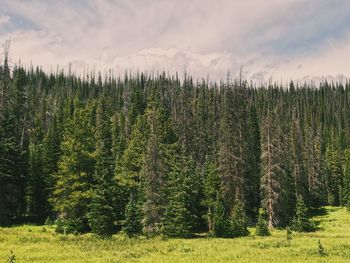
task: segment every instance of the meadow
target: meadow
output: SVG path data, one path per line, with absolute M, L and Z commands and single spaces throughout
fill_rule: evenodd
M 273 230 L 270 237 L 257 237 L 254 233 L 254 229 L 250 229 L 251 233 L 248 237 L 229 239 L 212 238 L 180 239 L 165 239 L 159 237 L 150 239 L 142 238 L 130 239 L 120 234 L 110 239 L 101 239 L 90 234 L 76 236 L 56 234 L 53 227 L 26 225 L 8 228 L 0 228 L 0 262 L 7 262 L 10 258 L 13 250 L 12 258 L 16 258 L 13 262 L 109 262 L 217 262 L 337 262 L 350 262 L 350 215 L 345 208 L 326 207 L 323 212 L 312 218 L 318 225 L 318 231 L 311 233 L 293 233 L 291 241 L 286 240 L 286 230 Z M 320 253 L 318 243 L 319 239 L 324 249 L 324 254 Z

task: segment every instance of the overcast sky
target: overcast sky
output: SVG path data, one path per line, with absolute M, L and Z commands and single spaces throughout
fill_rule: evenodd
M 95 68 L 99 70 L 113 69 L 117 73 L 123 73 L 125 69 L 142 70 L 164 70 L 172 73 L 186 70 L 197 78 L 206 77 L 217 80 L 225 77 L 228 70 L 234 75 L 242 64 L 247 78 L 258 80 L 278 80 L 303 79 L 304 77 L 350 75 L 350 0 L 344 0 L 172 0 L 123 0 L 58 0 L 36 1 L 0 0 L 0 43 L 4 43 L 6 39 L 11 38 L 11 61 L 16 64 L 20 59 L 23 64 L 41 65 L 44 69 L 49 70 L 59 65 L 65 69 L 71 61 L 72 67 L 78 71 Z

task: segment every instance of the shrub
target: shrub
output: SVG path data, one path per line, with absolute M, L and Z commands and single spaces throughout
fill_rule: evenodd
M 16 257 L 13 251 L 11 249 L 10 254 L 10 255 L 7 261 L 7 263 L 15 263 L 16 259 Z
M 320 256 L 324 256 L 326 254 L 325 251 L 324 247 L 322 245 L 320 240 L 318 240 L 318 252 Z
M 55 227 L 55 232 L 61 234 L 65 234 L 65 227 L 64 220 L 60 218 L 59 218 L 55 221 L 56 229 Z

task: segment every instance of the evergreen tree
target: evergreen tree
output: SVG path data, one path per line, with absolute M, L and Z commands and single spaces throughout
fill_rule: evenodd
M 176 140 L 176 137 L 173 133 L 170 121 L 168 117 L 168 113 L 162 106 L 158 98 L 156 97 L 151 97 L 145 113 L 147 119 L 149 130 L 150 132 L 142 170 L 142 174 L 145 181 L 145 202 L 143 206 L 143 218 L 144 232 L 148 235 L 153 235 L 160 232 L 161 229 L 162 219 L 165 212 L 165 208 L 167 197 L 166 184 L 169 179 L 169 175 L 171 163 L 169 152 L 172 152 L 173 145 Z
M 256 235 L 259 236 L 269 236 L 271 234 L 269 230 L 266 218 L 267 217 L 266 212 L 262 207 L 259 211 L 259 215 L 257 224 L 256 225 Z
M 142 233 L 141 213 L 139 205 L 138 206 L 137 201 L 133 194 L 131 194 L 130 197 L 129 201 L 126 207 L 125 217 L 125 221 L 123 225 L 123 230 L 129 237 L 133 237 L 138 235 Z
M 52 191 L 54 187 L 55 183 L 55 175 L 58 171 L 58 162 L 60 158 L 61 154 L 61 147 L 62 131 L 61 126 L 58 122 L 58 118 L 55 114 L 50 124 L 47 132 L 43 140 L 43 172 L 46 178 L 48 191 L 48 194 L 51 199 L 52 195 Z M 50 214 L 52 214 L 52 206 L 50 203 Z
M 344 181 L 343 179 L 344 184 L 342 190 L 342 204 L 348 207 L 349 210 L 350 208 L 350 150 L 349 148 L 344 150 L 343 161 L 342 169 L 343 171 Z
M 114 173 L 111 145 L 111 129 L 109 116 L 106 109 L 107 106 L 104 98 L 101 98 L 98 105 L 97 110 L 96 128 L 95 132 L 96 136 L 96 145 L 95 158 L 96 162 L 94 176 L 94 183 L 91 202 L 89 205 L 90 210 L 89 215 L 89 224 L 93 232 L 99 235 L 108 236 L 114 232 L 114 223 L 115 217 L 114 208 L 114 204 L 118 202 L 115 197 L 115 183 L 113 179 Z
M 246 217 L 244 209 L 243 204 L 239 199 L 236 199 L 233 207 L 231 221 L 232 219 L 231 225 L 232 223 L 232 235 L 235 237 L 240 237 L 249 235 L 249 231 L 247 227 L 248 226 L 247 217 Z
M 302 195 L 304 199 L 309 200 L 307 177 L 304 164 L 304 158 L 303 139 L 299 120 L 295 117 L 293 117 L 292 124 L 291 148 L 291 168 L 295 186 L 295 190 L 297 195 Z
M 89 119 L 91 111 L 88 106 L 84 107 L 76 101 L 73 116 L 67 121 L 64 132 L 63 139 L 61 146 L 62 154 L 58 166 L 58 171 L 56 175 L 56 179 L 55 188 L 52 201 L 55 209 L 66 221 L 67 227 L 66 232 L 83 232 L 88 230 L 87 218 L 88 206 L 91 201 L 92 195 L 93 174 L 94 166 L 94 143 L 91 126 Z
M 296 212 L 295 217 L 293 220 L 292 229 L 299 232 L 308 232 L 313 230 L 313 226 L 312 223 L 309 218 L 308 211 L 308 210 L 303 200 L 302 196 L 299 195 L 297 198 L 296 208 Z
M 204 199 L 203 204 L 207 207 L 207 211 L 205 216 L 207 221 L 208 227 L 208 231 L 211 232 L 213 231 L 213 226 L 215 206 L 217 202 L 217 196 L 218 190 L 220 187 L 220 179 L 216 168 L 212 162 L 207 161 L 205 164 L 204 171 Z
M 127 147 L 124 152 L 122 158 L 121 156 L 120 163 L 117 159 L 115 170 L 115 175 L 117 182 L 121 185 L 134 190 L 137 190 L 140 185 L 141 181 L 141 172 L 142 166 L 144 162 L 145 150 L 147 143 L 149 135 L 149 128 L 146 117 L 143 115 L 139 115 L 133 127 L 131 134 L 130 140 Z
M 14 83 L 10 87 L 10 75 L 6 55 L 5 57 L 5 63 L 3 68 L 2 85 L 3 90 L 1 114 L 0 133 L 0 225 L 6 225 L 18 222 L 23 215 L 26 207 L 25 196 L 26 195 L 27 171 L 28 171 L 24 137 L 26 114 L 25 108 L 26 104 L 25 96 L 26 78 L 25 72 L 22 68 L 16 69 L 14 73 Z
M 306 155 L 307 155 L 306 159 L 306 163 L 308 178 L 308 189 L 310 196 L 310 205 L 313 207 L 318 207 L 327 202 L 325 198 L 326 194 L 324 184 L 323 166 L 322 163 L 323 159 L 321 150 L 322 150 L 321 140 L 319 132 L 314 132 L 309 129 L 308 131 Z
M 101 73 L 89 73 L 83 76 L 58 71 L 47 74 L 37 67 L 26 69 L 19 65 L 9 66 L 8 45 L 5 45 L 5 56 L 0 67 L 0 226 L 24 222 L 42 222 L 47 215 L 60 218 L 62 232 L 82 232 L 90 230 L 100 235 L 112 235 L 124 220 L 130 195 L 134 194 L 146 234 L 163 232 L 170 236 L 189 236 L 206 229 L 218 236 L 234 236 L 232 217 L 236 198 L 241 202 L 250 224 L 257 222 L 259 205 L 266 210 L 268 227 L 286 226 L 294 215 L 297 195 L 301 195 L 306 207 L 315 208 L 325 205 L 349 205 L 349 185 L 348 158 L 350 127 L 350 85 L 324 81 L 318 88 L 296 85 L 292 82 L 287 88 L 281 84 L 250 85 L 242 79 L 217 83 L 203 80 L 195 82 L 186 73 L 184 80 L 165 74 L 126 74 L 124 78 L 115 78 L 110 71 L 103 80 Z
M 261 152 L 260 145 L 261 147 L 260 136 L 260 132 L 257 114 L 255 106 L 251 106 L 249 114 L 248 123 L 248 129 L 247 154 L 247 167 L 246 190 L 246 207 L 248 217 L 249 216 L 250 220 L 255 221 L 257 216 L 260 205 L 260 178 L 261 174 L 260 167 L 260 160 Z
M 246 167 L 246 139 L 244 135 L 246 130 L 246 112 L 245 89 L 241 85 L 233 88 L 229 81 L 223 92 L 224 93 L 222 115 L 220 131 L 220 143 L 218 157 L 218 169 L 221 179 L 221 186 L 223 195 L 227 208 L 231 211 L 236 195 L 244 202 L 245 193 L 244 191 Z
M 143 217 L 144 232 L 148 235 L 153 235 L 160 232 L 160 226 L 162 217 L 164 213 L 165 197 L 161 194 L 164 187 L 165 179 L 165 171 L 160 143 L 161 143 L 160 133 L 162 128 L 158 114 L 157 106 L 155 101 L 152 101 L 146 111 L 147 120 L 150 128 L 150 134 L 147 147 L 145 160 L 143 166 L 143 172 L 145 179 L 145 194 L 146 200 L 143 207 L 143 211 L 144 219 Z
M 281 183 L 280 181 L 283 170 L 280 159 L 280 152 L 279 143 L 276 137 L 275 138 L 277 129 L 274 126 L 274 122 L 270 113 L 269 113 L 264 121 L 262 135 L 262 152 L 261 159 L 262 175 L 261 179 L 262 201 L 262 206 L 266 209 L 268 218 L 268 223 L 269 229 L 276 225 L 279 221 L 279 213 L 281 198 L 280 200 L 281 192 Z
M 325 158 L 325 163 L 327 175 L 326 183 L 328 195 L 328 203 L 332 205 L 340 205 L 341 199 L 341 192 L 343 175 L 342 174 L 341 160 L 339 152 L 333 147 L 328 147 L 326 151 Z
M 42 145 L 38 145 L 31 143 L 29 147 L 29 160 L 30 170 L 29 172 L 30 176 L 27 189 L 27 194 L 28 214 L 31 219 L 35 222 L 42 224 L 49 215 L 50 207 L 48 201 L 48 193 L 47 180 L 44 176 L 43 167 L 43 149 Z
M 214 236 L 219 237 L 231 237 L 232 235 L 232 228 L 229 214 L 227 210 L 224 205 L 224 203 L 222 199 L 218 193 L 217 197 L 217 201 L 215 207 L 213 221 L 213 232 Z
M 198 190 L 199 192 L 197 181 L 196 173 L 193 160 L 189 157 L 179 156 L 173 164 L 171 169 L 170 176 L 171 180 L 170 195 L 168 203 L 166 207 L 163 222 L 162 232 L 166 235 L 172 237 L 189 237 L 193 235 L 198 223 Z

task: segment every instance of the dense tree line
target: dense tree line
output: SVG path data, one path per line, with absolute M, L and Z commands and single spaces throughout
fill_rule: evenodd
M 210 83 L 204 80 L 196 81 L 186 74 L 181 78 L 162 74 L 127 74 L 122 78 L 111 75 L 91 74 L 81 77 L 62 72 L 46 73 L 38 68 L 27 69 L 19 65 L 10 68 L 7 53 L 0 68 L 0 225 L 4 226 L 23 222 L 43 223 L 47 218 L 57 219 L 59 232 L 82 233 L 90 231 L 105 237 L 121 230 L 132 236 L 142 233 L 150 236 L 162 234 L 172 237 L 190 237 L 199 232 L 209 232 L 217 236 L 228 237 L 247 235 L 246 226 L 257 224 L 260 235 L 269 235 L 269 228 L 296 224 L 307 226 L 306 210 L 324 205 L 350 206 L 350 84 L 322 82 L 319 87 L 290 83 L 287 87 L 272 83 L 256 86 L 241 79 Z

